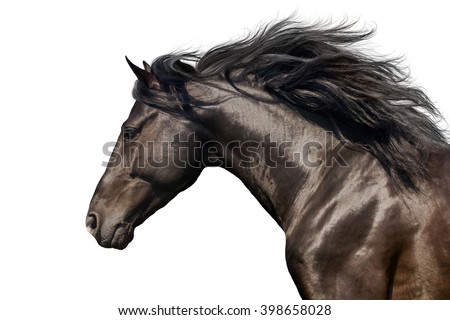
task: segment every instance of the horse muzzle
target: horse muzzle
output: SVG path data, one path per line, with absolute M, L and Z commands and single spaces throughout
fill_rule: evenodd
M 86 218 L 86 225 L 88 232 L 92 234 L 97 241 L 100 246 L 107 248 L 113 248 L 121 250 L 126 248 L 127 246 L 132 240 L 134 236 L 134 228 L 132 223 L 128 223 L 124 222 L 109 226 L 102 225 L 98 214 L 94 212 L 89 212 Z

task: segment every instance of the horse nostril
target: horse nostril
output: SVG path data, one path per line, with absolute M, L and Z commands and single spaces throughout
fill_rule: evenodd
M 90 213 L 87 215 L 86 222 L 86 226 L 89 232 L 93 233 L 97 227 L 97 217 L 95 213 Z

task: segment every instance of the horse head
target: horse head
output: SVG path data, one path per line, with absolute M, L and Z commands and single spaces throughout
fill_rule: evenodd
M 176 112 L 168 112 L 140 101 L 136 101 L 127 120 L 123 123 L 121 132 L 106 170 L 97 187 L 90 204 L 86 220 L 87 229 L 96 239 L 101 246 L 122 249 L 126 247 L 133 238 L 135 228 L 161 207 L 165 205 L 179 193 L 194 183 L 202 170 L 202 164 L 198 159 L 198 142 L 193 138 L 198 126 Z M 155 95 L 165 96 L 160 82 L 150 69 L 148 64 L 144 63 L 145 69 L 141 69 L 133 64 L 127 59 L 133 71 L 138 78 L 137 82 Z M 172 101 L 167 103 L 165 108 L 176 107 L 171 105 Z

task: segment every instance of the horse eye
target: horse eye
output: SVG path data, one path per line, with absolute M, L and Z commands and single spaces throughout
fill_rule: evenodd
M 125 140 L 130 140 L 136 137 L 138 130 L 134 128 L 126 128 L 123 132 L 123 136 Z

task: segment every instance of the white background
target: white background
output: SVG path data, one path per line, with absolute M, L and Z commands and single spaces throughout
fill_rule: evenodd
M 443 4 L 384 1 L 374 1 L 364 5 L 362 1 L 279 1 L 79 1 L 4 1 L 0 6 L 0 105 L 2 136 L 0 164 L 1 176 L 1 193 L 0 318 L 8 319 L 118 319 L 117 308 L 163 305 L 204 306 L 220 304 L 227 306 L 258 306 L 262 304 L 292 304 L 301 302 L 284 262 L 284 234 L 237 179 L 221 169 L 207 169 L 192 188 L 186 191 L 136 229 L 135 238 L 125 251 L 101 248 L 85 230 L 84 221 L 90 199 L 104 170 L 100 163 L 108 160 L 101 150 L 104 143 L 116 140 L 121 124 L 127 117 L 133 102 L 130 92 L 135 79 L 124 58 L 125 54 L 137 64 L 144 59 L 150 61 L 158 56 L 180 48 L 206 48 L 241 36 L 261 22 L 288 15 L 296 9 L 300 17 L 310 20 L 333 17 L 336 21 L 346 16 L 379 27 L 370 47 L 382 53 L 406 54 L 405 64 L 411 67 L 412 75 L 446 116 L 450 118 L 448 90 L 448 11 Z M 341 309 L 341 316 L 353 308 Z M 369 319 L 375 309 L 364 315 Z

